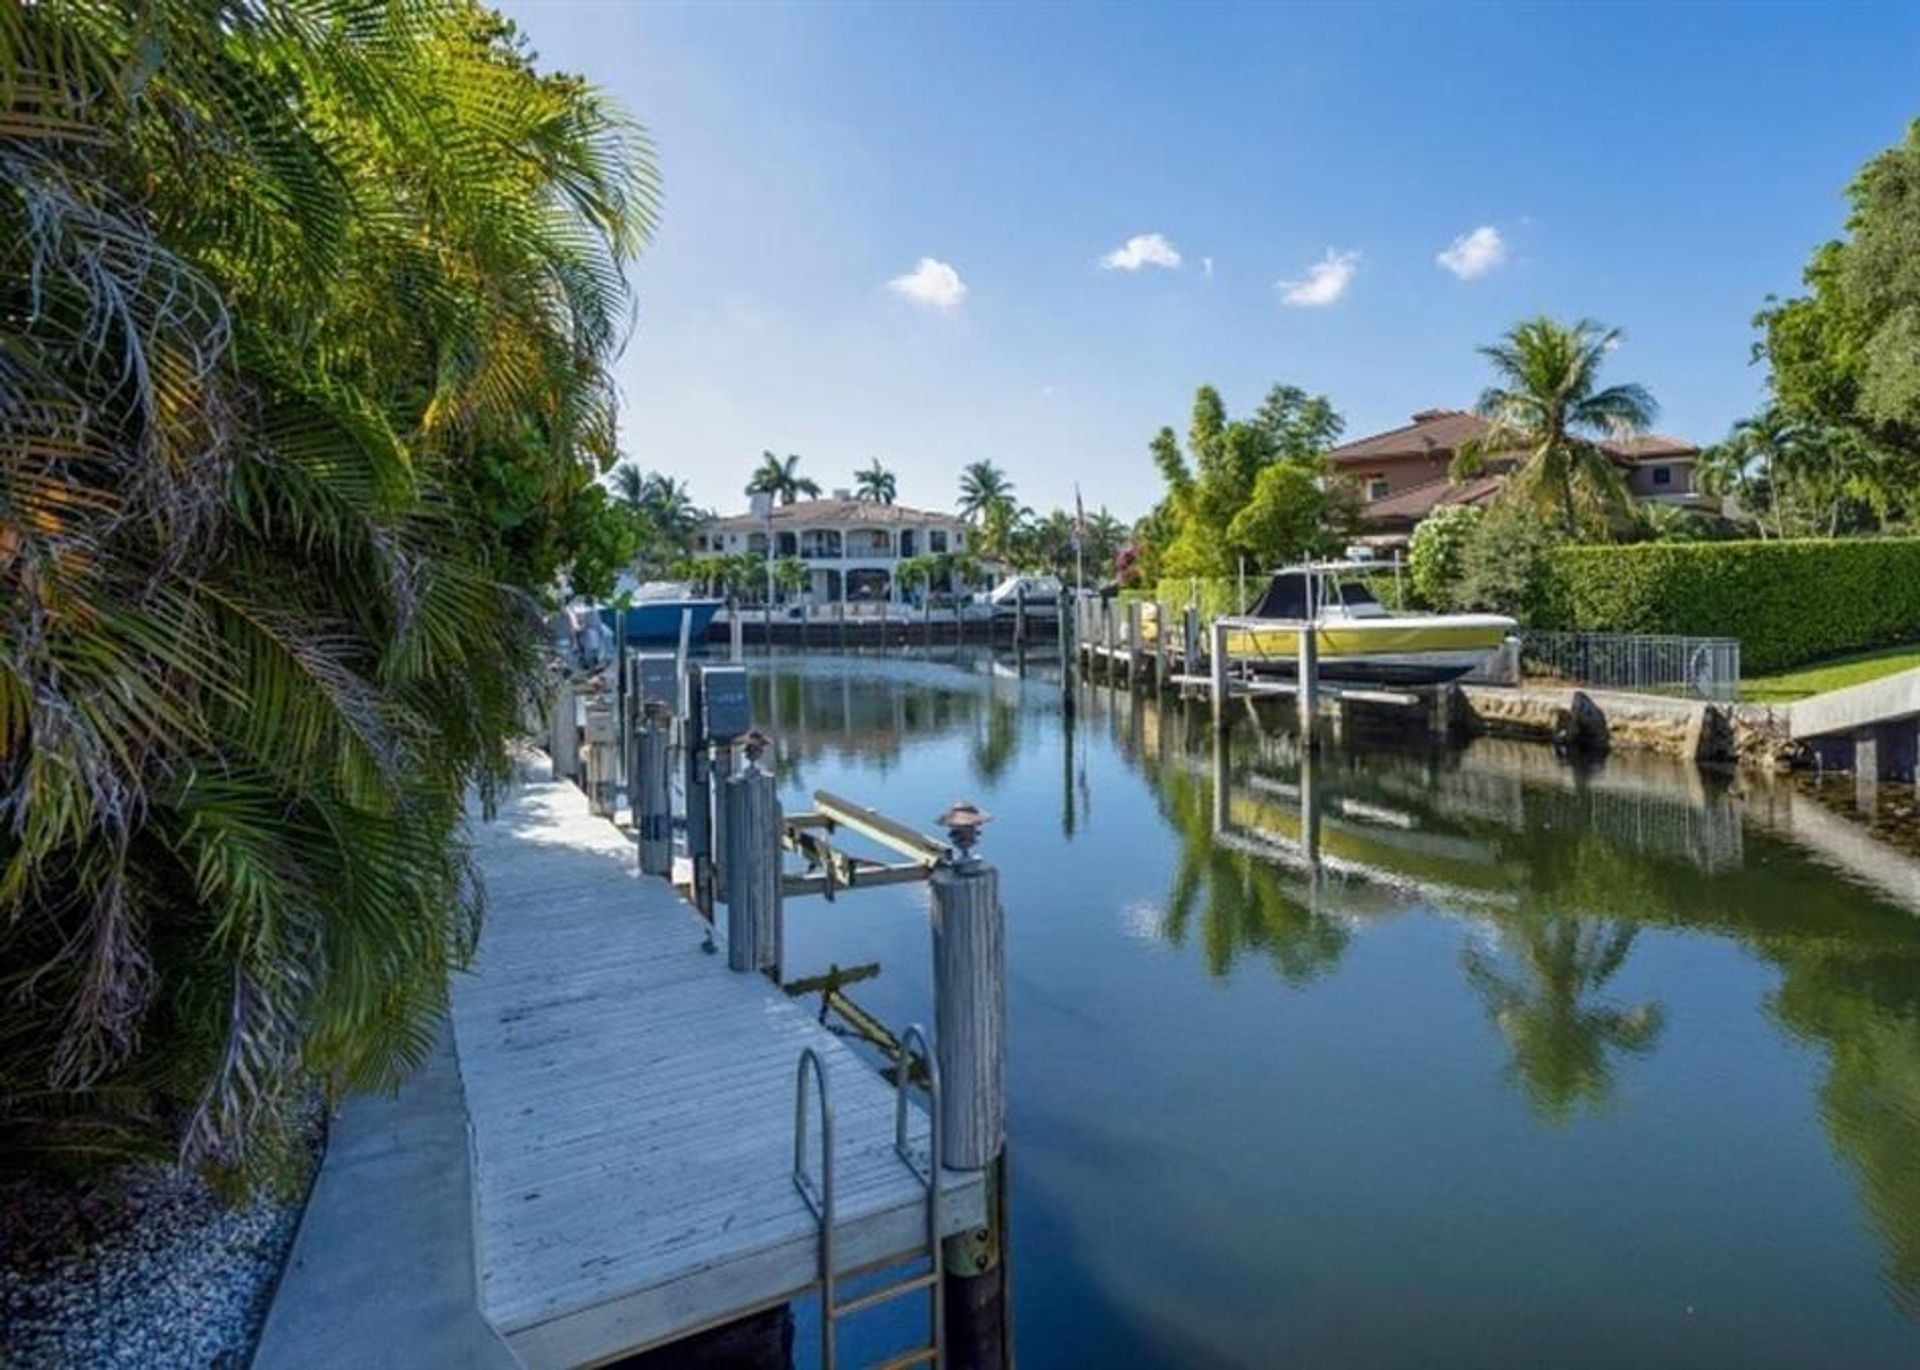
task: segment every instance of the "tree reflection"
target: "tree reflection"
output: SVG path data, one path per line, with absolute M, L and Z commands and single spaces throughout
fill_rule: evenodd
M 1008 699 L 995 694 L 986 698 L 975 732 L 970 759 L 976 777 L 984 783 L 996 782 L 1006 771 L 1018 754 L 1021 740 L 1021 710 L 1018 696 Z
M 1883 1242 L 1892 1294 L 1909 1317 L 1920 1319 L 1920 960 L 1909 943 L 1904 956 L 1865 955 L 1858 949 L 1805 943 L 1780 959 L 1787 973 L 1773 1005 L 1780 1020 L 1798 1036 L 1824 1046 L 1830 1067 L 1820 1095 L 1821 1115 L 1837 1152 L 1854 1170 L 1873 1227 Z
M 1283 980 L 1298 986 L 1323 976 L 1337 964 L 1352 938 L 1347 925 L 1320 912 L 1312 900 L 1314 885 L 1310 879 L 1290 876 L 1282 867 L 1219 844 L 1213 832 L 1211 779 L 1188 769 L 1170 768 L 1158 772 L 1156 790 L 1161 810 L 1181 839 L 1162 932 L 1171 945 L 1185 946 L 1197 923 L 1209 974 L 1224 978 L 1243 954 L 1262 953 Z M 1304 884 L 1305 899 L 1290 884 Z
M 1471 945 L 1461 952 L 1466 977 L 1485 1001 L 1489 1017 L 1509 1044 L 1512 1056 L 1508 1069 L 1538 1112 L 1554 1122 L 1565 1121 L 1581 1108 L 1603 1106 L 1613 1091 L 1613 1058 L 1620 1054 L 1644 1055 L 1655 1048 L 1664 1026 L 1664 1010 L 1657 1002 L 1628 1007 L 1590 1000 L 1620 971 L 1638 931 L 1618 921 L 1558 913 L 1535 918 L 1507 931 L 1505 957 Z

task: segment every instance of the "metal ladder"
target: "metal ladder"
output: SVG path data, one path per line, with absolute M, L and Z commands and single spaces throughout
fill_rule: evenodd
M 835 1251 L 836 1212 L 833 1115 L 824 1063 L 813 1047 L 803 1049 L 797 1066 L 793 1182 L 819 1224 L 821 1311 L 821 1363 L 824 1370 L 837 1370 L 837 1320 L 924 1289 L 930 1291 L 929 1339 L 925 1345 L 883 1361 L 876 1370 L 898 1370 L 917 1365 L 945 1366 L 941 1178 L 943 1160 L 939 1067 L 922 1027 L 910 1024 L 899 1036 L 896 1068 L 895 1151 L 927 1194 L 926 1272 L 890 1283 L 843 1302 L 838 1302 Z M 925 1169 L 919 1164 L 908 1139 L 908 1090 L 913 1072 L 913 1044 L 917 1042 L 925 1065 L 929 1100 L 929 1142 Z M 820 1116 L 821 1166 L 818 1180 L 808 1169 L 808 1074 L 813 1078 Z

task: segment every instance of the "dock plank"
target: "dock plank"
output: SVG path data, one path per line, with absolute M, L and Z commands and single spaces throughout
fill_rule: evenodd
M 665 882 L 639 877 L 632 839 L 589 811 L 585 795 L 538 763 L 490 822 L 476 825 L 474 853 L 488 892 L 487 920 L 472 969 L 454 983 L 453 1017 L 471 1132 L 477 1274 L 481 1312 L 528 1366 L 584 1365 L 661 1344 L 803 1294 L 818 1276 L 816 1223 L 792 1185 L 794 1076 L 802 1048 L 814 1047 L 826 1064 L 836 1112 L 840 1263 L 848 1270 L 909 1258 L 924 1240 L 924 1192 L 893 1151 L 894 1091 L 844 1044 L 760 976 L 728 972 L 723 957 L 704 950 L 705 925 Z M 946 1173 L 944 1226 L 952 1233 L 983 1221 L 984 1197 L 979 1177 Z M 916 1107 L 910 1130 L 924 1145 L 926 1118 Z

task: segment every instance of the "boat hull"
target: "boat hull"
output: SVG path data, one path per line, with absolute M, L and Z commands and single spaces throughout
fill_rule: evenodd
M 1319 678 L 1329 682 L 1410 686 L 1447 683 L 1472 673 L 1500 648 L 1513 626 L 1511 619 L 1490 615 L 1409 618 L 1323 623 L 1315 629 Z M 1227 651 L 1235 663 L 1261 674 L 1292 674 L 1296 672 L 1300 625 L 1276 621 L 1271 628 L 1242 620 L 1227 631 Z
M 722 605 L 720 600 L 698 600 L 676 601 L 664 600 L 631 605 L 623 610 L 604 608 L 600 610 L 600 618 L 610 631 L 615 627 L 616 613 L 624 615 L 626 640 L 629 645 L 678 645 L 683 611 L 691 615 L 690 641 L 696 645 L 704 641 L 709 627 Z

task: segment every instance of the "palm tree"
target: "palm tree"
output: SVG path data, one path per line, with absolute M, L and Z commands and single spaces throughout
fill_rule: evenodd
M 355 8 L 350 21 L 312 6 L 157 0 L 133 8 L 77 4 L 0 6 L 0 376 L 0 1043 L 0 1145 L 7 1155 L 171 1149 L 185 1162 L 258 1177 L 292 1136 L 287 1120 L 318 1076 L 337 1088 L 391 1085 L 432 1046 L 452 970 L 472 944 L 480 910 L 467 850 L 466 795 L 488 801 L 512 777 L 511 743 L 544 675 L 537 604 L 608 497 L 596 479 L 613 455 L 612 361 L 628 314 L 622 267 L 649 231 L 656 187 L 640 133 L 585 83 L 537 73 L 508 25 L 459 0 Z
M 1463 445 L 1452 470 L 1457 479 L 1481 473 L 1488 458 L 1517 451 L 1523 455 L 1508 484 L 1510 493 L 1554 516 L 1567 536 L 1577 536 L 1584 527 L 1617 528 L 1629 518 L 1631 506 L 1625 483 L 1603 441 L 1629 438 L 1651 425 L 1658 408 L 1649 392 L 1635 383 L 1598 387 L 1601 365 L 1622 334 L 1585 319 L 1568 325 L 1542 315 L 1514 326 L 1499 343 L 1478 350 L 1492 362 L 1499 383 L 1482 392 L 1476 410 L 1490 425 L 1484 436 Z
M 1762 537 L 1836 536 L 1848 492 L 1848 466 L 1861 467 L 1850 437 L 1801 423 L 1777 405 L 1772 405 L 1735 423 L 1727 439 L 1704 452 L 1701 465 L 1701 487 L 1713 494 L 1731 495 L 1742 512 L 1751 516 Z
M 959 483 L 960 497 L 958 507 L 962 517 L 970 522 L 977 522 L 984 518 L 989 508 L 999 502 L 1012 502 L 1014 486 L 1001 469 L 990 461 L 983 460 L 970 463 L 962 472 Z
M 651 476 L 633 462 L 622 462 L 614 469 L 612 482 L 615 496 L 624 507 L 634 514 L 645 514 L 647 510 Z
M 896 501 L 897 483 L 894 474 L 883 466 L 876 457 L 869 465 L 855 472 L 857 498 L 890 506 Z
M 655 473 L 648 476 L 643 499 L 643 508 L 652 526 L 671 544 L 677 547 L 683 546 L 693 529 L 708 515 L 694 504 L 686 482 Z
M 747 494 L 765 493 L 775 496 L 781 505 L 792 505 L 803 494 L 810 498 L 817 498 L 822 490 L 816 481 L 798 474 L 799 456 L 790 454 L 784 460 L 766 450 L 759 466 L 745 488 Z

